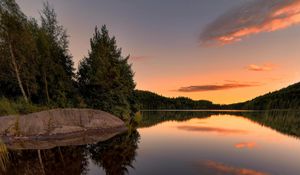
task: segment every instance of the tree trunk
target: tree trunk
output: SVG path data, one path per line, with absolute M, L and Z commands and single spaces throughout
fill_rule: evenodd
M 21 91 L 25 101 L 28 102 L 28 99 L 23 87 L 19 72 L 18 67 L 17 65 L 15 56 L 13 50 L 11 43 L 9 41 L 9 48 L 11 57 L 12 63 L 14 70 L 18 83 L 19 87 Z
M 43 73 L 43 77 L 44 81 L 45 90 L 47 101 L 48 104 L 50 101 L 50 99 L 48 89 L 48 83 L 47 78 L 45 73 Z
M 38 152 L 38 157 L 41 167 L 43 174 L 45 175 L 45 171 L 44 166 L 42 159 L 40 150 L 36 151 Z
M 31 99 L 31 93 L 29 88 L 28 81 L 26 83 L 27 97 L 29 99 Z
M 61 153 L 61 149 L 62 148 L 58 147 L 58 150 L 62 161 L 64 166 L 65 166 L 64 158 L 62 152 Z

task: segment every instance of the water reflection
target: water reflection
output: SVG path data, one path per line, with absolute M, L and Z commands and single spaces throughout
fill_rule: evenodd
M 248 142 L 244 143 L 239 143 L 235 144 L 235 148 L 240 149 L 249 148 L 247 149 L 252 149 L 256 147 L 257 147 L 257 143 L 255 142 Z
M 181 174 L 232 175 L 267 175 L 276 174 L 297 175 L 300 171 L 298 164 L 300 151 L 300 140 L 286 135 L 287 134 L 299 137 L 299 112 L 291 111 L 257 111 L 253 112 L 241 111 L 199 111 L 185 112 L 176 111 L 150 112 L 143 112 L 143 122 L 139 130 L 142 137 L 139 152 L 139 159 L 143 162 L 136 165 L 136 171 L 129 172 L 132 174 L 147 174 L 147 170 L 151 169 L 152 174 Z M 154 162 L 159 162 L 153 166 L 149 166 Z M 163 163 L 168 161 L 168 165 Z
M 142 113 L 143 119 L 140 125 L 141 128 L 155 126 L 155 125 L 165 121 L 185 121 L 189 120 L 193 118 L 208 118 L 214 115 L 228 115 L 241 116 L 249 119 L 261 125 L 266 126 L 288 135 L 300 137 L 300 111 L 296 110 L 292 110 L 290 111 L 145 111 Z M 222 132 L 223 130 L 219 128 L 207 128 L 203 127 L 199 128 L 187 126 L 188 127 L 182 127 L 178 129 L 184 129 L 192 131 L 201 130 L 205 131 L 209 131 Z M 199 121 L 200 123 L 205 124 L 203 121 Z
M 194 132 L 212 132 L 226 135 L 229 134 L 243 134 L 248 132 L 245 130 L 237 129 L 233 129 L 219 128 L 213 127 L 197 126 L 178 126 L 177 128 L 180 130 L 182 130 Z
M 87 148 L 91 158 L 96 164 L 104 169 L 107 175 L 123 175 L 127 173 L 129 168 L 133 168 L 133 162 L 135 159 L 136 155 L 136 151 L 138 147 L 139 135 L 137 131 L 136 131 L 132 133 L 132 134 L 119 137 L 118 136 L 111 140 L 109 140 L 105 142 L 96 144 L 97 145 L 89 145 Z
M 212 115 L 213 114 L 219 114 L 219 112 L 215 112 L 211 111 L 212 112 L 206 111 L 199 112 L 191 111 L 145 111 L 143 112 L 142 113 L 142 121 L 139 126 L 141 128 L 154 126 L 155 125 L 165 121 L 186 121 L 193 118 L 206 118 Z
M 258 112 L 246 113 L 242 113 L 242 116 L 249 118 L 249 119 L 258 123 L 264 126 L 270 127 L 282 133 L 287 134 L 293 136 L 300 137 L 300 111 L 296 110 L 292 110 L 290 111 L 266 111 Z
M 105 142 L 101 142 L 97 144 L 93 145 L 74 146 L 58 147 L 52 149 L 40 150 L 8 150 L 9 160 L 6 166 L 6 171 L 1 170 L 0 174 L 18 175 L 22 174 L 31 175 L 43 174 L 50 175 L 54 174 L 57 175 L 80 175 L 89 174 L 89 161 L 92 161 L 105 170 L 106 174 L 111 175 L 121 175 L 126 173 L 128 168 L 132 167 L 132 163 L 135 159 L 137 146 L 140 135 L 136 131 L 130 134 L 125 134 L 117 136 Z
M 203 111 L 199 112 L 193 111 L 167 111 L 153 112 L 143 112 L 143 119 L 138 129 L 130 134 L 125 133 L 103 142 L 79 146 L 62 146 L 51 149 L 40 149 L 44 147 L 33 147 L 39 149 L 23 150 L 8 150 L 0 145 L 0 174 L 18 175 L 22 174 L 33 175 L 37 174 L 74 175 L 105 175 L 122 175 L 126 174 L 135 175 L 167 174 L 216 175 L 267 175 L 276 174 L 297 175 L 300 171 L 298 164 L 300 152 L 300 140 L 295 138 L 300 138 L 300 116 L 298 111 L 261 111 L 257 112 L 237 111 Z M 26 145 L 14 146 L 9 148 L 27 148 Z
M 36 174 L 68 174 L 66 173 L 73 174 L 83 174 L 86 172 L 87 162 L 87 153 L 83 146 L 72 146 L 70 147 L 60 147 L 48 150 L 33 150 L 13 151 L 9 151 L 10 161 L 9 161 L 7 170 L 5 173 L 14 175 L 23 174 L 27 174 L 31 175 Z
M 201 168 L 202 172 L 202 174 L 212 174 L 231 175 L 269 175 L 271 174 L 267 173 L 251 169 L 245 168 L 236 167 L 228 165 L 226 165 L 222 163 L 209 160 L 207 161 L 203 161 L 198 164 L 198 167 Z M 207 171 L 206 173 L 202 171 L 204 170 L 203 169 Z

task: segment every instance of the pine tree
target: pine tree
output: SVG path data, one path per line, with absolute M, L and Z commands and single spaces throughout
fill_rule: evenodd
M 117 47 L 115 37 L 110 37 L 106 26 L 103 25 L 100 32 L 96 26 L 95 32 L 90 41 L 91 49 L 88 56 L 80 62 L 78 74 L 78 80 L 80 91 L 88 106 L 110 112 L 124 119 L 128 119 L 134 110 L 132 97 L 135 86 L 133 79 L 133 73 L 130 66 L 127 61 L 128 57 L 125 58 L 121 56 L 121 49 Z

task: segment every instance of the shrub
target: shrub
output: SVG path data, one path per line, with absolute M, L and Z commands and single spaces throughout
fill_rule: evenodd
M 0 114 L 1 116 L 6 115 L 24 114 L 26 114 L 40 111 L 48 109 L 49 107 L 35 105 L 35 104 L 25 102 L 23 99 L 19 99 L 15 101 L 8 100 L 7 98 L 0 98 Z

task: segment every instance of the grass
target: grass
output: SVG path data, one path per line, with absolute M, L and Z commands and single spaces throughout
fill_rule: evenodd
M 6 168 L 6 165 L 9 160 L 8 151 L 5 145 L 6 144 L 3 144 L 0 140 L 0 166 L 1 170 L 5 172 Z
M 140 111 L 136 113 L 134 117 L 134 121 L 138 124 L 140 124 L 142 120 L 142 115 Z
M 30 103 L 27 103 L 23 100 L 22 99 L 14 101 L 9 100 L 5 98 L 0 98 L 0 116 L 10 115 L 25 114 L 41 111 L 47 109 L 48 109 L 48 107 L 35 105 Z

